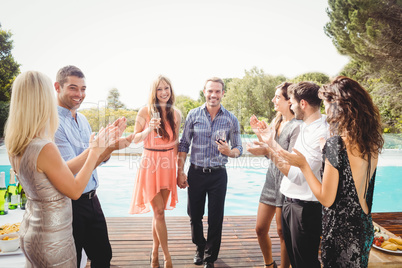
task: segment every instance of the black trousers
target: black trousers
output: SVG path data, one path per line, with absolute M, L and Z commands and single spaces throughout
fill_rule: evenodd
M 289 257 L 291 262 L 292 268 L 319 268 L 321 267 L 318 256 L 322 224 L 322 205 L 317 202 L 290 202 L 285 200 L 282 210 L 282 226 L 284 238 Z
M 96 195 L 90 199 L 87 196 L 83 195 L 77 200 L 72 200 L 73 216 L 73 233 L 77 254 L 77 267 L 79 268 L 82 254 L 82 249 L 83 247 L 88 257 L 91 261 L 91 267 L 99 268 L 110 267 L 110 263 L 112 256 L 112 251 L 108 236 L 106 221 L 97 196 Z
M 227 174 L 225 168 L 214 170 L 210 173 L 203 173 L 202 169 L 195 168 L 191 166 L 188 173 L 188 182 L 189 186 L 188 191 L 188 214 L 190 218 L 192 237 L 192 242 L 196 245 L 198 249 L 205 249 L 204 262 L 214 262 L 217 260 L 220 248 L 221 242 L 223 218 L 224 218 L 224 206 L 227 187 Z M 204 237 L 202 220 L 204 215 L 206 196 L 208 196 L 208 230 L 207 239 Z

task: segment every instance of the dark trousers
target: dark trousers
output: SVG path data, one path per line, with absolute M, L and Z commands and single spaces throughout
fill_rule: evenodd
M 205 249 L 204 262 L 214 262 L 217 260 L 220 248 L 224 213 L 224 206 L 227 187 L 227 174 L 225 168 L 214 170 L 210 173 L 203 173 L 202 169 L 197 169 L 191 166 L 188 173 L 188 182 L 189 186 L 188 191 L 188 214 L 190 218 L 192 237 L 192 242 L 196 245 L 198 249 Z M 202 219 L 204 214 L 206 197 L 208 194 L 208 229 L 207 240 L 204 236 Z
M 96 195 L 90 199 L 83 195 L 80 199 L 72 201 L 73 215 L 73 233 L 77 254 L 77 267 L 80 267 L 82 249 L 83 247 L 88 257 L 91 261 L 91 267 L 99 268 L 110 267 L 110 263 L 112 256 L 112 251 L 108 236 L 106 221 L 97 196 Z
M 282 226 L 284 238 L 288 254 L 291 262 L 292 268 L 319 268 L 321 267 L 318 256 L 321 232 L 322 206 L 319 202 L 290 202 L 285 200 L 285 202 L 282 208 Z

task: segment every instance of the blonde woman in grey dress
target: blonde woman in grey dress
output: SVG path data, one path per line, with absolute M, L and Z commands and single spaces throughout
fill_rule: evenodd
M 290 261 L 288 257 L 282 233 L 281 220 L 281 211 L 284 200 L 284 196 L 279 191 L 280 186 L 283 175 L 271 160 L 266 175 L 266 180 L 262 190 L 257 214 L 256 231 L 258 240 L 265 264 L 265 267 L 278 267 L 272 256 L 272 244 L 268 233 L 273 218 L 276 214 L 277 231 L 280 239 L 281 247 L 281 267 L 286 268 L 290 266 Z M 274 108 L 277 113 L 276 117 L 270 125 L 272 134 L 267 137 L 267 131 L 263 132 L 263 129 L 267 129 L 267 125 L 264 121 L 260 121 L 253 115 L 250 119 L 250 123 L 260 142 L 267 138 L 272 137 L 284 149 L 290 151 L 293 147 L 299 132 L 299 127 L 300 121 L 295 119 L 293 111 L 290 108 L 290 103 L 286 88 L 292 84 L 285 82 L 276 87 L 275 97 L 271 100 L 274 104 Z M 259 156 L 258 148 L 248 148 L 248 151 Z
M 5 143 L 11 164 L 25 192 L 28 199 L 20 230 L 20 236 L 21 248 L 26 257 L 26 267 L 64 267 L 73 268 L 77 267 L 75 246 L 72 234 L 72 216 L 71 199 L 76 199 L 80 197 L 98 161 L 107 146 L 115 141 L 114 137 L 117 132 L 117 127 L 113 126 L 100 130 L 96 139 L 92 134 L 88 152 L 85 164 L 81 168 L 75 178 L 53 142 L 53 137 L 58 125 L 57 109 L 51 81 L 48 77 L 41 73 L 33 71 L 29 71 L 19 75 L 13 84 L 9 115 L 6 125 L 5 136 Z

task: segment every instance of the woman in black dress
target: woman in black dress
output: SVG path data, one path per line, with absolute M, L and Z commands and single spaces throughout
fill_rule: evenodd
M 374 235 L 371 212 L 374 183 L 379 154 L 384 143 L 379 112 L 367 91 L 357 82 L 347 77 L 339 76 L 331 83 L 322 87 L 319 92 L 320 98 L 324 100 L 325 109 L 330 129 L 331 138 L 327 140 L 323 149 L 323 159 L 322 182 L 315 177 L 302 154 L 294 149 L 295 155 L 283 150 L 279 153 L 289 164 L 299 167 L 302 171 L 310 187 L 314 194 L 324 207 L 322 222 L 323 229 L 322 240 L 322 262 L 324 267 L 367 267 L 369 254 Z

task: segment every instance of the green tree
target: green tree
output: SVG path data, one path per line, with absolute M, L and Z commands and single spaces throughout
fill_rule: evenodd
M 201 103 L 205 103 L 206 101 L 206 100 L 203 90 L 200 90 L 199 92 L 199 96 L 197 100 L 197 101 Z
M 10 97 L 11 87 L 12 83 L 17 75 L 20 73 L 19 69 L 20 65 L 14 59 L 12 55 L 11 51 L 13 47 L 13 41 L 11 40 L 12 32 L 1 29 L 1 23 L 0 25 L 0 101 L 9 101 Z
M 4 129 L 5 123 L 8 117 L 9 109 L 9 101 L 0 101 L 0 137 L 3 137 L 4 133 Z
M 303 81 L 309 81 L 314 82 L 318 85 L 320 86 L 322 85 L 330 82 L 330 78 L 326 74 L 317 72 L 310 72 L 308 73 L 302 74 L 290 80 L 290 82 L 297 83 Z
M 113 88 L 109 91 L 107 99 L 107 107 L 112 109 L 117 110 L 122 108 L 124 109 L 127 107 L 118 99 L 120 98 L 120 94 L 117 88 Z
M 189 111 L 201 105 L 202 105 L 203 102 L 197 101 L 187 96 L 183 95 L 178 95 L 177 97 L 176 95 L 175 106 L 181 111 L 182 115 L 182 122 L 184 122 L 186 118 Z
M 400 86 L 402 81 L 402 17 L 402 1 L 398 0 L 350 0 L 346 1 L 342 0 L 328 0 L 329 7 L 327 11 L 330 21 L 325 27 L 325 32 L 332 40 L 335 46 L 341 54 L 350 56 L 354 60 L 360 62 L 362 67 L 368 70 L 366 73 L 377 78 L 382 77 L 388 83 Z
M 134 110 L 125 109 L 123 108 L 116 110 L 112 108 L 100 107 L 94 107 L 78 111 L 83 114 L 87 119 L 93 131 L 97 132 L 101 127 L 113 122 L 120 117 L 124 116 L 127 120 L 127 126 L 125 132 L 130 133 L 134 132 L 135 121 L 138 111 Z
M 365 65 L 360 61 L 353 60 L 347 64 L 341 72 L 340 75 L 348 76 L 359 82 L 365 87 L 372 97 L 374 102 L 379 108 L 384 127 L 389 129 L 393 132 L 402 132 L 401 124 L 400 123 L 402 112 L 402 102 L 400 101 L 402 98 L 402 91 L 400 87 L 386 82 L 383 77 L 377 78 L 367 73 L 367 70 L 361 65 Z
M 250 71 L 246 70 L 243 78 L 233 78 L 226 86 L 226 91 L 222 103 L 225 107 L 227 109 L 235 114 L 239 121 L 242 132 L 250 133 L 249 122 L 249 118 L 254 114 L 260 118 L 264 118 L 271 120 L 275 114 L 271 100 L 273 98 L 275 91 L 275 87 L 287 79 L 283 76 L 274 76 L 265 74 L 262 69 L 258 69 L 257 67 L 253 67 Z
M 3 136 L 5 122 L 8 116 L 9 108 L 9 102 L 11 94 L 11 85 L 15 78 L 20 72 L 19 68 L 20 66 L 14 59 L 11 53 L 13 46 L 13 41 L 11 40 L 12 34 L 10 31 L 3 30 L 0 23 L 0 136 Z
M 325 27 L 325 32 L 329 36 L 340 53 L 352 57 L 351 62 L 345 66 L 344 70 L 339 74 L 351 77 L 363 85 L 370 93 L 374 101 L 380 110 L 384 126 L 397 132 L 400 125 L 399 121 L 402 113 L 401 99 L 402 95 L 402 1 L 398 0 L 368 0 L 364 1 L 356 0 L 328 0 L 329 8 L 327 11 L 330 21 Z

